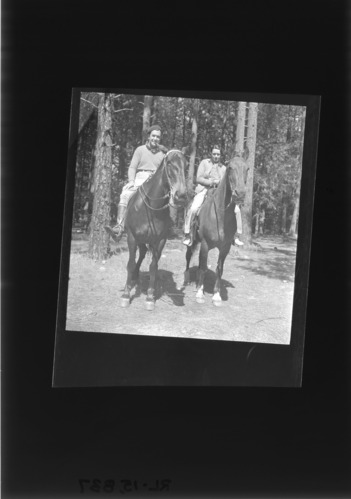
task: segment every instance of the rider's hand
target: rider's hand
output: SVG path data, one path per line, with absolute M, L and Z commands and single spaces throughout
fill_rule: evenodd
M 126 185 L 125 187 L 129 189 L 130 188 L 134 187 L 134 180 L 130 180 Z

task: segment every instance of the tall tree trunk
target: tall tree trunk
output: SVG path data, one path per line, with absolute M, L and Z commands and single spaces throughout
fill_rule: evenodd
M 159 109 L 159 98 L 155 96 L 156 97 L 152 97 L 152 105 L 150 117 L 150 125 L 157 123 L 158 119 Z M 162 103 L 161 106 L 162 108 Z
M 173 126 L 173 130 L 171 142 L 170 146 L 173 150 L 175 147 L 176 138 L 177 120 L 178 108 L 179 106 L 180 98 L 176 98 L 175 102 L 174 119 Z
M 299 163 L 299 167 L 300 174 L 297 180 L 297 185 L 294 198 L 294 209 L 291 221 L 289 232 L 289 236 L 296 237 L 297 235 L 297 225 L 299 209 L 300 191 L 302 165 L 303 151 L 304 138 L 305 124 L 305 110 L 302 116 L 302 122 L 300 142 L 299 155 L 298 159 Z
M 151 109 L 153 101 L 153 97 L 145 95 L 144 100 L 143 122 L 142 137 L 142 141 L 143 145 L 146 141 L 148 136 L 148 130 L 150 126 Z
M 247 103 L 245 102 L 239 102 L 238 105 L 237 128 L 236 126 L 235 152 L 236 153 L 242 154 L 244 150 L 245 125 L 246 119 L 246 115 Z
M 298 184 L 294 198 L 294 208 L 289 231 L 289 236 L 294 237 L 298 236 L 297 235 L 297 225 L 299 208 L 300 188 L 300 184 Z
M 186 108 L 185 103 L 183 98 L 183 119 L 182 142 L 182 148 L 184 148 L 186 146 L 185 141 L 186 133 Z
M 89 240 L 89 256 L 95 260 L 102 260 L 106 258 L 108 253 L 109 236 L 103 228 L 110 223 L 111 182 L 112 178 L 112 127 L 111 104 L 111 94 L 107 93 L 99 95 L 98 118 L 98 129 L 95 153 L 94 198 Z
M 286 234 L 287 213 L 287 205 L 285 195 L 284 198 L 282 201 L 282 209 L 281 216 L 282 214 L 281 221 L 281 230 L 282 234 Z
M 198 122 L 198 118 L 200 103 L 200 99 L 194 99 L 193 114 L 192 126 L 191 139 L 191 144 L 190 153 L 189 166 L 187 184 L 188 190 L 191 190 L 193 187 L 193 182 L 195 170 L 196 146 L 197 142 Z
M 254 168 L 255 164 L 256 141 L 257 131 L 257 118 L 258 104 L 250 102 L 248 110 L 248 121 L 247 142 L 248 152 L 249 152 L 247 160 L 248 172 L 246 186 L 245 204 L 242 208 L 243 222 L 243 238 L 246 243 L 251 243 L 252 239 L 252 213 L 253 191 Z
M 227 125 L 230 114 L 230 101 L 228 101 L 227 104 L 225 115 L 223 120 L 222 131 L 221 148 L 223 154 L 226 149 L 227 133 Z
M 265 209 L 262 209 L 260 213 L 259 214 L 259 234 L 263 235 L 264 233 L 265 218 L 266 212 L 265 214 Z
M 253 217 L 253 218 L 255 221 L 254 235 L 258 236 L 259 224 L 259 218 L 260 214 L 258 209 Z
M 207 153 L 211 146 L 214 145 L 212 141 L 212 129 L 213 117 L 212 119 L 213 111 L 213 101 L 211 100 L 210 99 L 207 110 L 207 114 L 205 130 L 203 136 L 204 137 L 203 148 L 207 155 Z

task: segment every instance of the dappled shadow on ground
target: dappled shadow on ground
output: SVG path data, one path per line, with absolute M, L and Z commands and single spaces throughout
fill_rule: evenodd
M 184 306 L 184 293 L 182 289 L 178 289 L 173 277 L 173 273 L 165 270 L 159 269 L 157 276 L 155 298 L 157 300 L 161 299 L 164 296 L 168 296 L 172 301 L 175 306 Z M 139 298 L 144 294 L 146 299 L 146 297 L 150 276 L 149 272 L 144 271 L 143 273 L 141 270 L 138 281 L 135 287 L 135 293 L 131 299 L 131 303 L 134 299 Z
M 204 280 L 204 292 L 211 295 L 214 291 L 214 287 L 216 279 L 216 272 L 209 269 L 206 272 Z M 227 288 L 235 288 L 235 286 L 230 282 L 222 278 L 221 283 L 221 296 L 223 301 L 228 301 L 228 293 Z M 185 285 L 197 284 L 197 280 L 198 266 L 191 266 L 189 270 L 187 281 Z M 225 268 L 224 271 L 225 274 Z
M 89 242 L 88 237 L 89 236 L 85 235 L 79 238 L 75 237 L 71 239 L 71 254 L 87 254 L 89 249 Z M 112 241 L 109 247 L 108 252 L 108 257 L 111 257 L 115 255 L 119 255 L 128 252 L 128 246 L 124 236 L 118 244 Z
M 265 252 L 265 258 L 252 261 L 239 257 L 236 258 L 237 264 L 237 268 L 245 269 L 257 275 L 273 279 L 284 281 L 294 282 L 295 270 L 295 253 L 293 252 L 286 256 L 279 256 L 276 251 Z M 241 265 L 237 262 L 243 263 Z
M 121 253 L 126 253 L 128 251 L 128 247 L 126 246 L 117 246 L 113 248 L 110 248 L 109 252 L 109 256 L 118 255 L 123 254 Z
M 279 254 L 283 254 L 290 257 L 294 257 L 295 259 L 296 251 L 295 249 L 284 249 L 276 247 L 275 248 L 274 246 L 273 251 L 278 253 Z M 269 251 L 268 249 L 267 251 Z

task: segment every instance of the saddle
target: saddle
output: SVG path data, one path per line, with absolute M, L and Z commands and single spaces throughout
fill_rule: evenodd
M 207 200 L 213 196 L 217 188 L 213 187 L 208 189 L 206 195 L 202 204 L 195 215 L 193 217 L 190 228 L 190 236 L 192 241 L 195 241 L 199 227 L 199 216 L 202 209 L 206 203 Z

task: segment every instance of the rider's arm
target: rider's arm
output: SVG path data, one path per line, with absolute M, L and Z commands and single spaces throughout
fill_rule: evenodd
M 209 173 L 206 172 L 206 160 L 203 160 L 200 164 L 197 173 L 196 181 L 197 183 L 206 187 L 211 187 L 215 185 L 215 181 L 209 177 Z
M 141 153 L 140 155 L 141 152 L 139 148 L 137 148 L 134 153 L 128 170 L 128 181 L 133 183 L 136 175 L 136 171 L 140 161 Z

